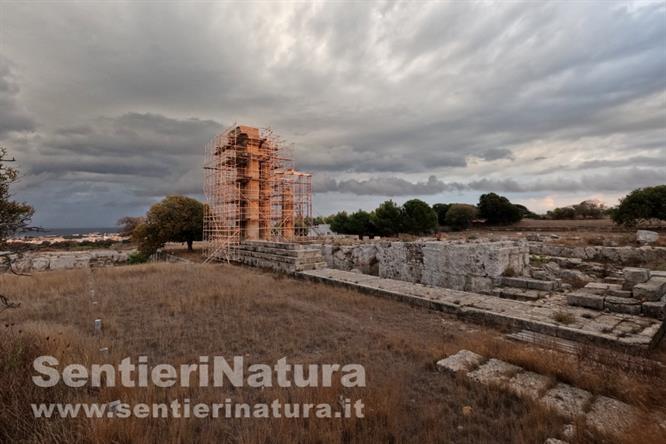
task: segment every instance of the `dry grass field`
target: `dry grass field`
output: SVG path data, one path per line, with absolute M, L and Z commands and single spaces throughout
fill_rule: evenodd
M 504 340 L 500 331 L 464 323 L 446 315 L 354 292 L 228 265 L 152 264 L 137 266 L 35 274 L 30 277 L 0 275 L 0 292 L 22 306 L 0 313 L 0 371 L 0 442 L 226 442 L 259 443 L 288 442 L 397 443 L 401 442 L 512 443 L 542 443 L 547 437 L 561 437 L 564 420 L 532 403 L 498 390 L 475 385 L 436 371 L 435 361 L 462 348 L 509 361 L 600 394 L 608 394 L 652 410 L 665 408 L 666 388 L 663 374 L 616 368 L 617 363 L 593 364 L 580 357 L 549 352 Z M 200 355 L 245 356 L 245 363 L 274 363 L 285 355 L 291 363 L 358 363 L 365 366 L 367 378 L 366 388 L 212 388 L 70 388 L 60 385 L 46 390 L 31 384 L 33 358 L 40 355 L 54 355 L 64 363 L 117 363 L 124 357 L 148 356 L 151 363 L 183 364 L 197 362 Z M 195 402 L 220 402 L 226 397 L 245 402 L 259 402 L 277 399 L 293 402 L 336 403 L 340 395 L 364 401 L 366 417 L 353 419 L 34 419 L 29 404 L 35 402 L 159 402 L 187 398 Z M 664 442 L 653 424 L 638 424 L 624 442 Z M 580 424 L 571 442 L 600 442 L 606 439 Z M 103 336 L 93 335 L 93 319 L 103 319 Z M 109 347 L 109 354 L 100 353 L 100 347 Z M 665 362 L 663 350 L 656 355 Z

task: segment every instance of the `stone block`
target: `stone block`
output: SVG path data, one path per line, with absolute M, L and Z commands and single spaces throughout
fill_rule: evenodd
M 587 424 L 606 434 L 616 434 L 624 432 L 630 426 L 640 417 L 638 409 L 615 399 L 603 396 L 598 396 L 592 403 L 590 409 L 586 415 L 586 420 Z
M 649 280 L 650 276 L 650 270 L 643 268 L 629 267 L 623 268 L 623 276 L 626 282 L 625 289 L 629 289 L 637 284 L 643 283 Z
M 604 304 L 604 308 L 612 312 L 627 314 L 637 315 L 641 313 L 641 305 L 639 300 L 635 299 L 620 298 L 616 297 L 609 296 L 605 298 Z
M 605 295 L 609 289 L 611 284 L 600 283 L 596 282 L 591 282 L 583 287 L 582 291 L 592 294 L 601 295 Z
M 633 294 L 632 291 L 628 290 L 609 289 L 608 294 L 608 296 L 623 298 L 633 298 Z
M 575 292 L 567 294 L 567 301 L 568 305 L 579 306 L 593 309 L 598 310 L 604 310 L 604 297 L 598 295 L 580 292 Z
M 541 394 L 551 385 L 551 379 L 543 375 L 527 371 L 523 371 L 518 373 L 508 381 L 508 389 L 519 397 L 523 397 L 535 400 L 541 397 Z
M 642 305 L 642 313 L 646 316 L 653 318 L 662 320 L 666 319 L 666 297 L 662 297 L 661 301 L 649 302 L 644 302 Z
M 644 301 L 659 301 L 666 293 L 666 278 L 655 277 L 644 283 L 633 286 L 633 294 L 634 298 Z
M 528 289 L 538 290 L 543 291 L 554 291 L 557 287 L 557 283 L 554 281 L 528 280 Z
M 562 416 L 569 418 L 574 418 L 583 415 L 587 406 L 592 398 L 592 394 L 584 390 L 565 384 L 560 383 L 548 391 L 541 400 L 548 407 L 552 409 Z
M 655 277 L 666 278 L 666 271 L 660 270 L 653 270 L 649 273 L 651 277 Z
M 638 230 L 636 234 L 636 238 L 639 243 L 644 245 L 651 244 L 657 241 L 660 235 L 656 232 L 647 230 Z
M 458 372 L 466 373 L 476 368 L 483 362 L 484 358 L 483 356 L 467 350 L 461 350 L 453 355 L 438 361 L 436 364 L 438 368 L 443 371 L 447 371 L 453 373 L 460 373 Z
M 487 362 L 468 374 L 469 378 L 474 381 L 485 385 L 488 384 L 497 384 L 509 381 L 514 375 L 523 370 L 522 368 L 494 358 L 487 361 Z

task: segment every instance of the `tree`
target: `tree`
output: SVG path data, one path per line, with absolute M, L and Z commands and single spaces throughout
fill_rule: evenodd
M 506 197 L 500 196 L 494 193 L 488 193 L 480 196 L 478 208 L 479 208 L 479 217 L 486 220 L 486 223 L 493 225 L 506 225 L 519 222 L 522 218 L 521 210 L 511 203 Z
M 455 230 L 463 230 L 470 227 L 478 212 L 477 208 L 471 205 L 465 204 L 452 204 L 446 213 L 445 224 Z
M 437 220 L 439 225 L 445 225 L 445 220 L 446 214 L 451 205 L 448 204 L 436 203 L 438 204 L 434 204 L 432 208 L 436 212 L 437 216 Z
M 145 222 L 145 217 L 141 216 L 137 217 L 132 217 L 128 216 L 122 218 L 117 221 L 117 225 L 121 227 L 120 228 L 119 234 L 123 236 L 132 236 L 133 233 L 137 226 Z
M 381 204 L 371 215 L 371 220 L 376 230 L 378 235 L 385 236 L 394 236 L 402 232 L 403 210 L 395 204 L 391 199 Z
M 603 218 L 606 212 L 606 208 L 602 202 L 598 200 L 586 200 L 574 206 L 573 207 L 576 216 L 585 219 L 599 219 Z
M 373 225 L 371 221 L 371 214 L 367 212 L 362 210 L 358 210 L 350 215 L 348 221 L 348 228 L 349 234 L 355 234 L 359 236 L 369 236 L 374 234 Z
M 622 199 L 619 206 L 611 212 L 611 216 L 615 223 L 627 226 L 634 226 L 643 221 L 656 220 L 666 221 L 666 185 L 659 185 L 659 186 L 640 188 L 633 191 Z
M 14 168 L 7 166 L 7 163 L 13 161 L 13 159 L 7 159 L 7 152 L 5 148 L 0 147 L 0 245 L 4 243 L 8 237 L 21 230 L 27 229 L 34 213 L 33 207 L 25 203 L 16 201 L 11 199 L 10 187 L 18 178 L 18 171 Z
M 194 199 L 183 196 L 168 196 L 160 202 L 152 206 L 147 213 L 144 223 L 137 226 L 132 236 L 139 245 L 139 251 L 148 256 L 153 253 L 167 242 L 186 242 L 190 252 L 194 241 L 202 240 L 203 224 L 203 204 Z
M 540 219 L 543 217 L 529 210 L 526 206 L 519 204 L 514 204 L 515 207 L 520 211 L 522 218 L 529 219 Z
M 403 203 L 403 229 L 408 233 L 418 235 L 430 233 L 437 228 L 437 213 L 425 202 L 418 199 L 413 199 Z
M 348 234 L 349 230 L 349 217 L 346 211 L 341 211 L 329 217 L 329 223 L 331 231 L 335 233 L 342 234 Z

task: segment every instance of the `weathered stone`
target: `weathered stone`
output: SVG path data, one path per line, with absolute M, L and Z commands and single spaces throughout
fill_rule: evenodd
M 568 418 L 574 418 L 584 414 L 585 409 L 592 398 L 592 394 L 584 390 L 565 384 L 560 383 L 548 391 L 541 400 L 547 407 L 551 408 L 559 414 Z
M 455 373 L 461 372 L 466 373 L 476 368 L 483 362 L 484 358 L 483 356 L 467 350 L 461 350 L 453 355 L 438 361 L 436 365 L 440 370 Z
M 590 409 L 586 415 L 586 423 L 603 433 L 616 435 L 622 433 L 630 427 L 640 416 L 638 409 L 615 399 L 603 396 L 598 396 L 592 403 Z
M 33 258 L 31 262 L 31 270 L 35 272 L 45 271 L 49 269 L 50 263 L 50 259 L 47 257 L 43 257 L 45 256 L 39 257 L 40 256 Z
M 607 294 L 610 289 L 612 284 L 601 283 L 595 282 L 591 282 L 583 287 L 582 291 L 592 294 L 603 295 Z
M 644 301 L 659 301 L 666 293 L 666 278 L 655 277 L 644 283 L 633 286 L 633 294 L 634 298 Z
M 646 316 L 652 317 L 652 318 L 664 320 L 666 317 L 666 296 L 659 301 L 651 302 L 644 302 L 642 305 L 642 313 Z
M 559 276 L 564 282 L 572 285 L 577 288 L 583 287 L 592 281 L 592 278 L 588 275 L 579 270 L 562 269 L 559 274 Z
M 578 306 L 589 308 L 597 310 L 604 310 L 604 297 L 599 295 L 579 292 L 575 292 L 567 294 L 567 302 L 569 305 Z
M 626 282 L 624 289 L 630 290 L 634 285 L 648 281 L 650 277 L 650 270 L 643 268 L 627 267 L 623 269 L 623 276 Z
M 641 313 L 641 305 L 639 300 L 633 299 L 629 299 L 609 296 L 605 298 L 604 304 L 604 308 L 612 312 L 628 314 L 637 315 Z
M 543 443 L 546 444 L 568 444 L 568 442 L 567 441 L 563 441 L 559 439 L 553 438 L 549 438 Z
M 636 234 L 636 238 L 639 243 L 644 244 L 650 244 L 654 243 L 658 240 L 659 236 L 657 232 L 645 230 L 638 230 Z
M 508 381 L 508 389 L 520 397 L 524 397 L 535 400 L 539 398 L 542 394 L 551 384 L 551 379 L 545 376 L 533 372 L 525 371 L 521 371 Z
M 666 271 L 660 270 L 653 270 L 649 273 L 651 277 L 655 277 L 666 278 Z
M 610 296 L 622 298 L 633 298 L 633 292 L 628 290 L 620 290 L 613 288 L 608 290 L 608 296 Z
M 484 384 L 496 384 L 509 381 L 513 376 L 522 370 L 522 368 L 497 359 L 491 359 L 467 375 L 473 381 Z

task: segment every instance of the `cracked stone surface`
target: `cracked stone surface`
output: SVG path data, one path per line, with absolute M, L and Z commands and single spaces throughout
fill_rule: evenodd
M 442 370 L 454 373 L 462 372 L 466 373 L 474 369 L 480 365 L 485 358 L 483 356 L 467 350 L 462 350 L 457 353 L 437 362 L 437 367 Z
M 551 408 L 564 417 L 571 418 L 585 414 L 585 410 L 592 398 L 592 394 L 586 391 L 563 383 L 559 383 L 553 388 L 548 391 L 541 400 L 545 405 Z
M 475 371 L 469 372 L 467 376 L 472 380 L 484 384 L 496 384 L 509 381 L 514 375 L 522 370 L 522 368 L 497 359 L 490 359 L 484 364 L 480 366 Z
M 635 421 L 639 416 L 639 412 L 636 408 L 612 398 L 604 396 L 599 396 L 594 400 L 586 417 L 587 423 L 602 432 L 612 434 L 617 433 L 621 433 Z
M 540 398 L 541 396 L 551 384 L 551 380 L 549 377 L 528 371 L 521 371 L 508 381 L 508 389 L 520 397 L 528 398 L 534 400 Z

